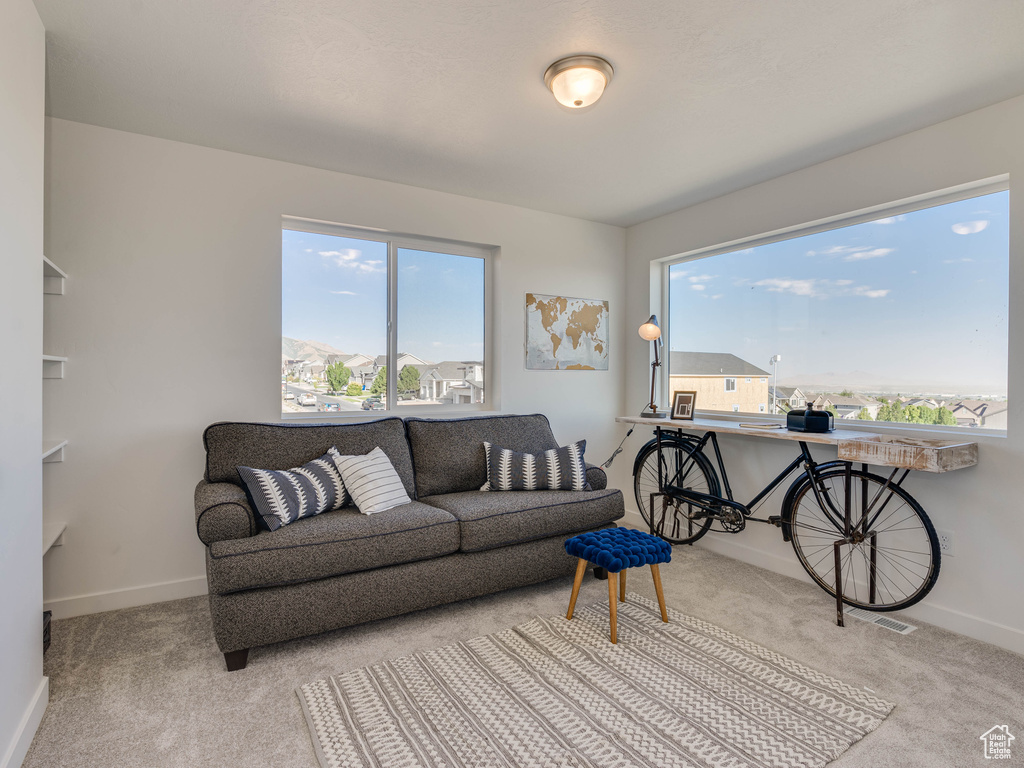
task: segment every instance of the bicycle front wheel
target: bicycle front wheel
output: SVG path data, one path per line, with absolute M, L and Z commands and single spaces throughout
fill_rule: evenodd
M 809 477 L 794 495 L 788 518 L 792 545 L 802 566 L 819 586 L 834 597 L 836 593 L 835 541 L 846 538 L 851 540 L 840 547 L 840 580 L 844 603 L 871 611 L 894 611 L 914 605 L 926 596 L 937 580 L 940 567 L 939 545 L 934 528 L 922 507 L 906 490 L 887 482 L 885 478 L 857 469 L 837 468 L 820 473 L 817 493 Z M 844 532 L 845 508 L 848 498 L 851 506 L 852 533 L 848 538 Z
M 656 440 L 641 448 L 634 466 L 634 492 L 636 501 L 643 517 L 654 533 L 674 544 L 686 544 L 694 542 L 706 533 L 713 522 L 706 509 L 665 495 L 659 486 L 659 454 Z M 661 477 L 664 484 L 717 496 L 719 492 L 718 478 L 708 460 L 702 453 L 694 451 L 691 445 L 682 441 L 663 438 L 661 456 Z

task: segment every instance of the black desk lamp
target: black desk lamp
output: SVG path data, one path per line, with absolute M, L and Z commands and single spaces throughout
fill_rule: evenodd
M 661 330 L 656 315 L 652 314 L 648 320 L 640 326 L 638 332 L 641 338 L 652 343 L 654 347 L 654 359 L 652 366 L 650 402 L 640 415 L 644 418 L 667 418 L 667 413 L 658 411 L 655 399 L 655 392 L 657 369 L 661 364 L 659 350 L 662 345 L 661 336 Z

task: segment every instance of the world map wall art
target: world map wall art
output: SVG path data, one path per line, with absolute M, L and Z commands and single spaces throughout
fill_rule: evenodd
M 526 293 L 526 368 L 530 370 L 608 370 L 608 302 L 532 293 Z

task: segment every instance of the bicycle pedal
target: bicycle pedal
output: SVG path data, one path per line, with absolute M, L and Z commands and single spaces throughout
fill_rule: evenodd
M 767 519 L 769 523 L 777 527 L 781 528 L 782 524 L 782 518 L 778 514 L 774 516 L 769 516 Z

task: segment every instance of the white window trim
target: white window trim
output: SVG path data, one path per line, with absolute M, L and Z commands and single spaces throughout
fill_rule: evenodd
M 666 318 L 670 317 L 670 287 L 669 270 L 674 265 L 734 251 L 751 248 L 893 216 L 994 193 L 1010 190 L 1010 174 L 1001 174 L 992 177 L 857 210 L 718 244 L 651 260 L 651 277 L 658 275 L 660 284 L 659 296 L 652 290 L 651 302 L 652 312 Z M 979 438 L 1007 438 L 1007 430 L 993 429 L 978 430 L 966 427 L 945 427 L 897 422 L 880 422 L 842 419 L 836 422 L 836 430 L 850 429 L 888 434 L 906 434 L 964 437 L 968 433 L 973 441 Z M 659 375 L 658 392 L 667 392 L 670 386 L 670 366 L 663 365 Z M 694 409 L 695 416 L 729 419 L 732 413 Z M 671 322 L 665 321 L 662 331 L 664 349 L 671 350 Z M 669 407 L 662 402 L 661 407 Z
M 397 325 L 398 307 L 396 302 L 398 273 L 397 267 L 398 249 L 403 249 L 437 252 L 482 259 L 484 263 L 484 403 L 443 406 L 399 406 L 397 399 L 397 371 L 394 365 L 388 366 L 387 383 L 387 406 L 385 410 L 299 413 L 280 413 L 281 421 L 301 420 L 330 421 L 371 419 L 386 416 L 421 416 L 491 412 L 500 411 L 500 392 L 495 350 L 494 289 L 495 264 L 501 250 L 496 246 L 394 232 L 384 229 L 337 223 L 283 214 L 280 224 L 281 229 L 380 242 L 388 245 L 388 266 L 387 353 L 389 361 L 397 359 Z M 277 325 L 280 332 L 281 320 L 279 316 Z
M 737 389 L 737 377 L 724 377 L 724 392 L 735 392 Z M 730 390 L 729 385 L 730 380 L 733 384 L 733 386 Z

